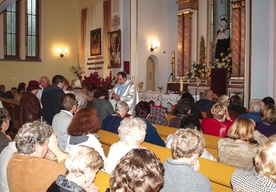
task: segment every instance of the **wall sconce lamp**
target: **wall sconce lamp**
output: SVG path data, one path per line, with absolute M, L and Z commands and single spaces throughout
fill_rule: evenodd
M 154 40 L 153 42 L 152 40 L 150 47 L 151 45 L 150 50 L 152 53 L 154 50 L 159 48 L 160 46 L 160 42 L 156 40 Z
M 57 48 L 56 51 L 59 55 L 60 53 L 60 57 L 65 57 L 63 56 L 67 55 L 68 51 L 68 49 L 66 48 L 62 50 L 61 48 Z

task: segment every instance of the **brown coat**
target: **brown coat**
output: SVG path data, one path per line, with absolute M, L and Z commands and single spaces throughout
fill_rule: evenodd
M 233 166 L 244 169 L 249 170 L 253 167 L 253 160 L 257 153 L 259 146 L 266 142 L 268 139 L 257 131 L 255 131 L 254 134 L 254 139 L 260 144 L 253 144 L 255 145 L 245 142 L 237 142 L 232 139 L 228 138 L 223 138 L 219 140 L 218 145 L 218 154 L 219 162 Z
M 7 171 L 7 177 L 9 188 L 11 192 L 29 192 L 33 191 L 38 192 L 45 192 L 48 188 L 57 178 L 61 174 L 65 174 L 66 170 L 63 164 L 64 163 L 64 159 L 57 162 L 51 160 L 38 158 L 33 156 L 25 156 L 15 153 L 12 157 L 8 164 Z
M 38 120 L 41 118 L 42 112 L 42 111 L 39 100 L 32 92 L 28 91 L 22 96 L 22 97 L 20 101 L 20 128 L 24 123 L 29 122 L 33 122 L 34 120 Z

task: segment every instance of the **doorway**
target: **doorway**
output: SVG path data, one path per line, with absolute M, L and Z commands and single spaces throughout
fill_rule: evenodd
M 155 64 L 154 60 L 150 57 L 148 57 L 146 67 L 146 90 L 156 91 L 155 90 Z

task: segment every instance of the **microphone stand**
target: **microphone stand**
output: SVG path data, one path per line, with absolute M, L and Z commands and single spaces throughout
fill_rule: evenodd
M 168 91 L 168 85 L 170 78 L 171 77 L 173 73 L 170 73 L 170 75 L 168 79 L 166 89 L 166 93 L 164 94 L 169 94 Z

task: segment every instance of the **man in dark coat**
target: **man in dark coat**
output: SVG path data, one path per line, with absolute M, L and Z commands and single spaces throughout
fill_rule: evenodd
M 61 75 L 55 75 L 52 80 L 52 85 L 49 86 L 44 89 L 42 95 L 41 100 L 43 108 L 43 120 L 47 122 L 48 124 L 52 125 L 52 121 L 54 116 L 61 111 L 61 97 L 65 94 L 63 90 L 65 78 Z

